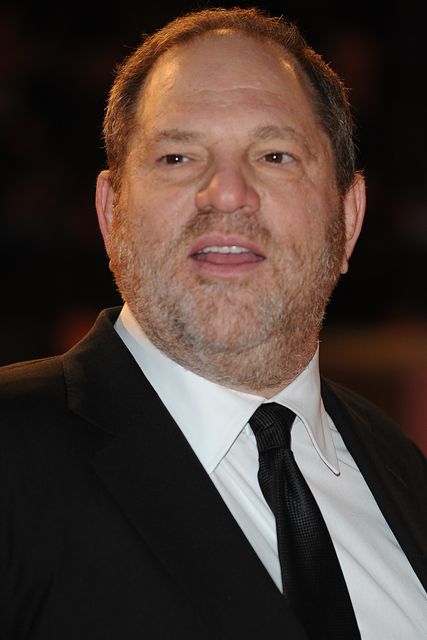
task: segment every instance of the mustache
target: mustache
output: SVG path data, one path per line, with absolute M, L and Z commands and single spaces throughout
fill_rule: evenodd
M 189 220 L 179 234 L 177 240 L 179 244 L 185 244 L 204 234 L 212 232 L 227 234 L 237 234 L 245 236 L 248 239 L 260 243 L 264 246 L 272 241 L 272 233 L 254 217 L 237 211 L 230 213 L 221 213 L 212 211 L 201 213 Z

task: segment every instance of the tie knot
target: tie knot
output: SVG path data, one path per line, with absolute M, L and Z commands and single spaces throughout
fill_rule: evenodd
M 290 448 L 290 433 L 295 417 L 295 413 L 288 408 L 274 402 L 260 405 L 251 418 L 249 422 L 257 441 L 257 445 L 259 452 L 282 447 Z

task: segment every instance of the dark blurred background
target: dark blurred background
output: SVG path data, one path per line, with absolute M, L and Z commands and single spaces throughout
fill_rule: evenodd
M 102 116 L 115 65 L 138 45 L 142 33 L 151 32 L 169 19 L 190 9 L 216 5 L 208 2 L 188 3 L 168 1 L 154 6 L 132 1 L 114 4 L 78 2 L 63 4 L 3 2 L 0 8 L 0 254 L 3 274 L 0 355 L 0 364 L 62 352 L 83 335 L 101 308 L 120 303 L 110 276 L 93 204 L 96 173 L 106 165 L 101 138 Z M 425 22 L 422 2 L 350 2 L 297 0 L 285 2 L 262 2 L 259 6 L 296 22 L 308 40 L 340 74 L 350 90 L 358 131 L 359 165 L 365 170 L 368 186 L 368 210 L 365 228 L 352 262 L 350 273 L 341 281 L 329 308 L 322 338 L 322 360 L 325 373 L 367 395 L 395 417 L 409 434 L 427 451 L 427 288 L 425 282 L 427 250 L 427 123 L 425 103 Z

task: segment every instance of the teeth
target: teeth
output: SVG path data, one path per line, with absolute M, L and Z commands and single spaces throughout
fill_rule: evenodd
M 232 254 L 249 253 L 248 249 L 244 247 L 234 245 L 232 246 L 209 246 L 204 248 L 197 253 L 211 253 Z

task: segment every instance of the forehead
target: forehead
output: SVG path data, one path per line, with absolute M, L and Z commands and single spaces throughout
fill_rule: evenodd
M 295 63 L 286 51 L 276 44 L 227 31 L 221 31 L 204 35 L 189 43 L 174 46 L 157 60 L 147 77 L 137 105 L 137 118 L 141 124 L 153 117 L 172 116 L 177 108 L 195 109 L 202 104 L 208 112 L 211 104 L 214 109 L 244 107 L 260 101 L 277 106 L 283 105 L 289 114 L 310 120 L 315 119 L 312 101 Z

